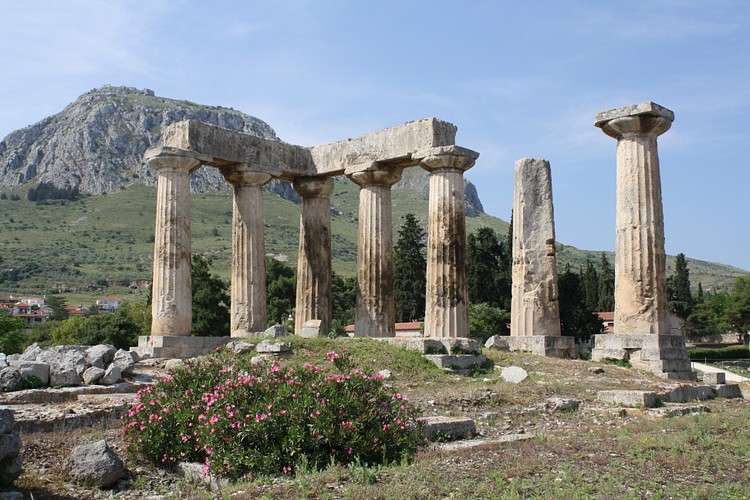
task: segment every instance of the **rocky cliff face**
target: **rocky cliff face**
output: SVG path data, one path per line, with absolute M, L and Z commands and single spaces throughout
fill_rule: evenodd
M 202 105 L 155 96 L 152 90 L 126 87 L 105 86 L 85 93 L 59 113 L 35 124 L 11 133 L 0 142 L 0 187 L 10 188 L 47 182 L 59 187 L 77 187 L 82 193 L 99 194 L 119 190 L 131 184 L 155 185 L 156 175 L 142 161 L 146 149 L 160 144 L 162 128 L 172 123 L 187 119 L 194 119 L 229 129 L 269 139 L 278 138 L 273 129 L 264 121 L 229 108 Z M 191 188 L 193 192 L 228 190 L 227 184 L 216 169 L 202 168 L 192 173 Z M 467 215 L 472 216 L 484 211 L 474 186 L 467 182 L 466 189 Z M 298 198 L 288 182 L 272 181 L 265 188 L 283 198 L 298 202 Z M 399 183 L 396 187 L 412 189 L 426 195 L 428 187 L 427 175 L 414 175 L 411 181 Z

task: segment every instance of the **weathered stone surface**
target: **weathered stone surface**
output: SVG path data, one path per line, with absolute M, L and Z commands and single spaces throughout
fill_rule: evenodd
M 252 164 L 240 164 L 220 169 L 223 175 L 233 188 L 232 254 L 231 297 L 231 320 L 230 333 L 231 337 L 247 337 L 264 330 L 267 325 L 265 252 L 263 218 L 262 186 L 271 180 L 271 175 L 257 170 L 259 166 Z
M 83 383 L 87 385 L 97 384 L 104 376 L 106 372 L 104 369 L 96 366 L 91 366 L 85 370 L 82 376 Z
M 291 345 L 287 343 L 263 341 L 256 346 L 256 351 L 260 354 L 281 354 L 291 352 Z
M 172 358 L 174 359 L 170 359 L 165 362 L 164 367 L 167 371 L 172 371 L 179 367 L 184 365 L 184 360 L 177 358 Z
M 302 208 L 300 218 L 300 227 L 297 275 L 295 317 L 295 333 L 302 336 L 303 325 L 310 320 L 319 320 L 318 335 L 328 333 L 331 328 L 332 300 L 331 275 L 331 211 L 330 198 L 333 188 L 333 179 L 329 177 L 301 177 L 294 180 L 294 189 L 302 198 Z
M 0 390 L 4 391 L 11 390 L 16 387 L 21 382 L 23 377 L 18 369 L 11 366 L 0 369 Z
M 528 378 L 528 372 L 524 369 L 520 367 L 514 366 L 500 368 L 501 370 L 500 376 L 505 382 L 512 383 L 516 384 L 522 382 Z
M 481 344 L 476 339 L 463 337 L 439 337 L 438 339 L 447 350 L 448 353 L 453 354 L 474 354 L 478 355 L 482 353 Z
M 10 484 L 22 474 L 22 468 L 21 450 L 22 444 L 18 430 L 16 429 L 13 411 L 5 409 L 0 409 L 0 482 L 4 484 Z
M 9 366 L 8 362 L 8 358 L 6 354 L 4 353 L 0 353 L 0 368 L 1 368 Z
M 443 338 L 469 337 L 468 314 L 468 287 L 466 263 L 466 239 L 464 182 L 463 173 L 473 166 L 478 156 L 477 152 L 457 147 L 444 147 L 425 152 L 419 166 L 431 172 L 428 228 L 425 312 L 424 333 L 427 338 Z
M 424 436 L 430 440 L 446 440 L 469 439 L 476 435 L 476 425 L 472 418 L 460 417 L 434 416 L 432 417 L 425 417 L 420 420 L 424 423 L 423 432 Z
M 36 360 L 48 363 L 50 367 L 50 386 L 68 386 L 81 384 L 81 377 L 86 368 L 85 348 L 81 346 L 53 346 L 44 350 L 36 356 Z
M 508 351 L 509 349 L 508 337 L 506 336 L 494 335 L 486 340 L 484 347 L 490 349 Z
M 112 385 L 118 382 L 122 379 L 122 373 L 120 368 L 116 364 L 111 364 L 106 368 L 104 376 L 100 379 L 100 383 L 104 385 Z
M 360 186 L 359 195 L 359 218 L 357 264 L 357 284 L 355 330 L 354 336 L 385 337 L 394 337 L 395 306 L 393 292 L 393 269 L 392 254 L 393 250 L 391 186 L 400 179 L 402 167 L 380 167 L 374 163 L 373 168 L 361 170 L 348 174 L 349 178 Z
M 273 337 L 273 338 L 290 336 L 290 334 L 286 327 L 280 324 L 276 324 L 264 330 L 263 335 L 265 337 Z
M 533 336 L 560 336 L 559 299 L 551 175 L 549 162 L 542 159 L 523 158 L 516 162 L 513 220 L 513 253 L 511 319 L 511 337 Z
M 156 336 L 187 336 L 191 334 L 192 312 L 191 281 L 191 237 L 190 214 L 190 172 L 198 167 L 202 161 L 195 156 L 183 151 L 172 154 L 150 156 L 148 152 L 145 159 L 149 167 L 158 171 L 152 293 L 152 318 L 151 335 Z
M 627 390 L 608 390 L 606 391 L 598 391 L 597 396 L 598 400 L 602 402 L 628 406 L 638 406 L 648 408 L 656 407 L 657 401 L 656 393 L 649 391 Z
M 226 346 L 228 349 L 236 354 L 243 354 L 253 352 L 255 352 L 256 345 L 248 342 L 238 341 L 235 340 L 228 343 Z M 286 332 L 286 329 L 283 330 Z
M 312 319 L 306 321 L 302 324 L 298 334 L 300 337 L 307 338 L 316 338 L 325 335 L 324 330 L 322 328 L 322 320 L 318 319 Z
M 127 375 L 132 373 L 136 362 L 135 353 L 121 349 L 120 349 L 115 352 L 112 363 L 119 367 L 122 373 Z
M 476 355 L 468 354 L 464 355 L 432 354 L 425 354 L 424 357 L 440 368 L 446 369 L 465 370 L 480 366 L 486 362 L 487 358 L 483 355 Z
M 204 474 L 204 464 L 193 462 L 181 462 L 177 464 L 177 472 L 186 480 L 193 483 L 203 484 L 211 488 L 212 491 L 217 491 L 230 485 L 229 480 L 211 475 L 210 473 Z
M 69 475 L 75 482 L 100 488 L 106 488 L 113 485 L 126 474 L 122 460 L 111 449 L 105 440 L 101 440 L 94 443 L 76 446 L 73 450 L 69 460 Z
M 35 377 L 43 385 L 48 385 L 50 380 L 50 367 L 48 363 L 36 361 L 13 361 L 10 365 L 18 370 L 23 378 Z
M 554 398 L 550 398 L 546 401 L 545 406 L 546 410 L 550 412 L 561 411 L 573 411 L 578 410 L 581 404 L 581 400 L 573 398 L 562 398 L 556 397 Z
M 711 372 L 707 372 L 703 374 L 703 382 L 707 384 L 726 384 L 726 377 L 725 373 L 721 372 L 717 372 L 713 373 Z
M 528 336 L 513 336 L 507 337 L 507 342 L 510 350 L 514 351 L 529 352 L 535 355 L 565 359 L 575 359 L 577 356 L 577 350 L 574 338 L 567 336 L 537 335 L 530 335 Z
M 43 350 L 38 343 L 33 343 L 25 349 L 25 351 L 17 357 L 19 360 L 28 361 L 36 361 L 37 357 Z
M 224 346 L 231 341 L 231 337 L 208 337 L 186 336 L 139 336 L 137 348 L 131 348 L 143 358 L 181 358 L 183 359 L 205 355 L 211 353 L 218 347 Z
M 87 366 L 92 366 L 104 369 L 113 361 L 116 350 L 113 345 L 96 345 L 85 350 L 85 358 Z

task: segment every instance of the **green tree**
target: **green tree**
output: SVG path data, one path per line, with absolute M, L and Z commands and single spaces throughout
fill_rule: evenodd
M 559 304 L 562 335 L 572 336 L 579 340 L 588 341 L 592 335 L 600 333 L 601 324 L 594 310 L 587 307 L 585 293 L 580 275 L 572 271 L 569 265 L 566 265 L 564 272 L 558 276 L 559 296 Z
M 609 312 L 614 311 L 615 305 L 614 295 L 615 279 L 615 275 L 614 270 L 607 259 L 606 254 L 602 253 L 600 262 L 598 302 L 596 308 L 598 312 Z
M 675 273 L 667 279 L 667 287 L 668 305 L 669 311 L 684 320 L 690 315 L 693 305 L 693 300 L 690 288 L 689 270 L 687 264 L 685 256 L 682 252 L 676 256 L 675 265 Z
M 343 277 L 334 273 L 332 275 L 332 322 L 339 326 L 345 326 L 355 323 L 356 298 L 356 277 Z
M 5 311 L 0 311 L 0 352 L 7 354 L 17 354 L 22 352 L 23 340 L 23 330 L 26 326 L 25 321 L 21 318 L 14 317 Z
M 750 275 L 747 275 L 736 278 L 733 288 L 729 294 L 726 312 L 726 317 L 731 326 L 739 333 L 750 332 Z
M 470 336 L 485 341 L 490 337 L 494 335 L 509 335 L 509 331 L 507 326 L 510 320 L 510 313 L 506 310 L 488 303 L 470 303 L 468 313 Z
M 267 316 L 269 326 L 279 323 L 282 324 L 286 323 L 288 317 L 294 309 L 296 293 L 296 278 L 294 270 L 290 267 L 282 262 L 271 258 L 266 258 L 266 265 Z
M 599 303 L 599 276 L 593 262 L 587 258 L 585 266 L 583 270 L 579 272 L 584 296 L 584 301 L 586 308 L 592 311 L 597 311 Z
M 488 227 L 482 227 L 468 236 L 467 250 L 468 283 L 470 302 L 475 303 L 488 303 L 506 310 L 510 310 L 511 290 L 510 273 L 505 269 L 509 263 L 506 250 L 499 240 L 493 229 Z
M 65 298 L 58 295 L 51 295 L 47 301 L 47 305 L 52 311 L 49 318 L 51 320 L 61 321 L 69 318 L 69 313 L 66 308 L 67 304 Z
M 393 265 L 394 277 L 393 281 L 396 321 L 403 322 L 424 319 L 425 310 L 426 272 L 426 260 L 424 255 L 425 243 L 425 233 L 412 213 L 407 213 L 398 234 L 398 239 L 393 252 Z
M 687 337 L 692 337 L 708 335 L 715 335 L 727 333 L 730 328 L 727 318 L 726 311 L 730 296 L 726 293 L 709 293 L 707 294 L 701 294 L 701 299 L 696 301 L 690 314 L 682 325 L 682 333 Z
M 192 325 L 192 336 L 228 336 L 230 329 L 230 300 L 227 283 L 217 276 L 211 275 L 210 271 L 211 259 L 200 255 L 193 255 L 192 262 L 191 280 L 192 284 L 192 310 L 193 314 Z

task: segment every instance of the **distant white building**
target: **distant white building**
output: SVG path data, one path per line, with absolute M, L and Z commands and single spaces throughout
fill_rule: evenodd
M 97 309 L 104 312 L 115 312 L 120 305 L 121 299 L 118 297 L 103 297 L 96 300 L 95 304 Z

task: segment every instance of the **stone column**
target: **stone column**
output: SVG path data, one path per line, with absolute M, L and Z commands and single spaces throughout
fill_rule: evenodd
M 613 110 L 597 115 L 596 124 L 608 135 L 617 139 L 617 168 L 615 268 L 616 272 L 614 334 L 669 334 L 666 288 L 666 265 L 664 245 L 664 229 L 657 141 L 657 137 L 669 129 L 674 118 L 673 112 L 653 103 L 647 103 Z
M 190 190 L 190 172 L 200 166 L 200 160 L 190 156 L 166 154 L 146 158 L 147 165 L 158 173 L 154 243 L 152 298 L 152 317 L 151 336 L 190 336 L 192 323 L 191 258 Z
M 516 162 L 513 219 L 511 331 L 511 336 L 561 336 L 557 266 L 555 244 L 554 216 L 550 164 L 544 159 L 523 158 Z
M 478 153 L 454 146 L 442 148 L 420 160 L 420 166 L 430 172 L 427 256 L 425 320 L 424 327 L 425 336 L 431 338 L 468 337 L 468 289 L 466 259 L 466 232 L 465 217 L 464 172 L 474 165 Z
M 302 198 L 297 275 L 295 318 L 295 334 L 299 335 L 303 323 L 313 319 L 320 320 L 320 333 L 329 333 L 331 326 L 332 302 L 331 275 L 331 231 L 330 198 L 333 188 L 333 179 L 329 177 L 302 177 L 294 180 L 293 187 Z
M 402 168 L 373 164 L 373 168 L 347 174 L 349 178 L 360 186 L 357 268 L 357 286 L 355 336 L 388 337 L 395 337 L 395 310 L 393 290 L 393 267 L 392 256 L 393 250 L 391 188 L 401 177 Z
M 657 142 L 657 137 L 669 129 L 674 119 L 673 112 L 652 102 L 610 110 L 597 115 L 595 125 L 617 140 L 617 171 L 614 334 L 596 335 L 592 357 L 593 361 L 609 358 L 630 360 L 633 367 L 648 370 L 672 379 L 696 380 L 686 350 L 684 336 L 670 335 L 666 291 L 666 260 L 664 246 L 664 230 Z
M 262 172 L 253 171 L 246 164 L 222 168 L 223 177 L 234 187 L 233 205 L 232 258 L 231 287 L 231 337 L 250 336 L 264 331 L 267 326 L 266 283 L 262 192 L 262 186 L 271 180 L 272 175 Z

